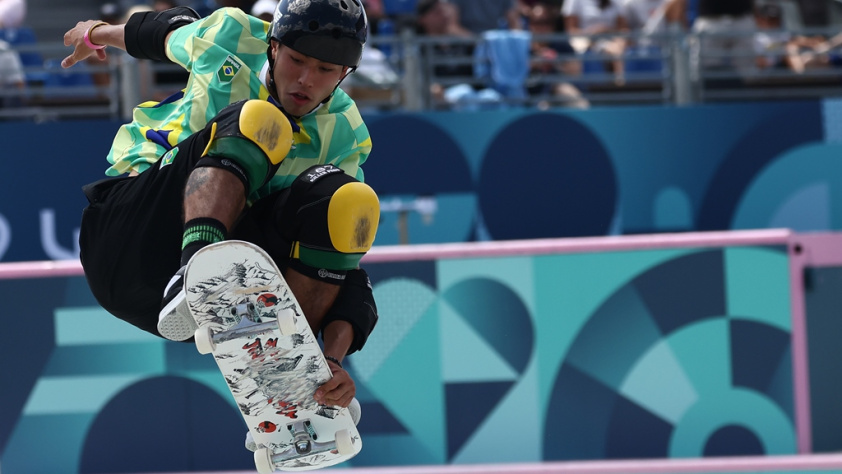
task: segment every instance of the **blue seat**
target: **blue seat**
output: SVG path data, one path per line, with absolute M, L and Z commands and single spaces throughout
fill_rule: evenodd
M 659 48 L 655 46 L 634 47 L 626 51 L 624 60 L 625 66 L 626 73 L 648 73 L 661 72 L 663 68 L 662 54 Z
M 46 78 L 44 82 L 45 92 L 45 96 L 60 97 L 92 97 L 98 94 L 93 88 L 95 86 L 92 75 L 86 63 L 81 61 L 69 69 L 62 69 L 60 59 L 48 59 L 44 65 L 47 71 Z M 88 90 L 72 90 L 68 91 L 67 88 L 88 88 Z
M 414 14 L 415 12 L 417 0 L 382 0 L 384 12 L 387 16 L 397 16 L 410 14 Z

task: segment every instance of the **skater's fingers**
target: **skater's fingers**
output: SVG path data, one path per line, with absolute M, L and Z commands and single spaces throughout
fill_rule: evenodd
M 315 400 L 321 404 L 328 404 L 331 399 L 335 398 L 334 392 L 338 386 L 338 382 L 336 381 L 334 376 L 334 378 L 327 382 L 317 389 L 314 395 Z
M 349 405 L 354 396 L 354 392 L 347 390 L 335 390 L 329 393 L 325 398 L 325 402 L 324 404 L 333 406 L 346 407 Z
M 349 374 L 343 370 L 336 371 L 333 377 L 317 389 L 314 396 L 317 402 L 321 404 L 347 406 L 355 394 L 355 385 Z
M 335 405 L 340 407 L 347 408 L 350 404 L 354 397 L 354 394 L 350 392 L 346 392 L 337 402 Z

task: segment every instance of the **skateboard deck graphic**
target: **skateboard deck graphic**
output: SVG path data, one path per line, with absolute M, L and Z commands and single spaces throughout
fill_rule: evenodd
M 344 462 L 359 453 L 363 444 L 348 409 L 316 404 L 313 395 L 315 390 L 332 376 L 315 337 L 278 268 L 263 250 L 252 244 L 240 241 L 225 241 L 202 248 L 188 263 L 185 278 L 185 291 L 190 311 L 200 328 L 196 331 L 196 343 L 200 353 L 212 353 L 259 449 L 255 453 L 255 462 L 259 472 L 318 469 Z

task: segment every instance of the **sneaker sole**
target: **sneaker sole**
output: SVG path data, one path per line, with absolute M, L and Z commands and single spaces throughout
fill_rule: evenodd
M 193 337 L 198 326 L 190 314 L 187 306 L 185 294 L 182 293 L 171 301 L 162 309 L 157 328 L 160 334 L 167 339 L 175 341 L 183 341 Z

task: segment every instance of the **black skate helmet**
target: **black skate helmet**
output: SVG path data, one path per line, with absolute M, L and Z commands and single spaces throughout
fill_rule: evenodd
M 364 46 L 367 39 L 367 17 L 360 0 L 280 0 L 276 8 L 269 32 L 269 41 L 274 38 L 284 45 L 298 52 L 325 62 L 356 68 L 359 64 Z

